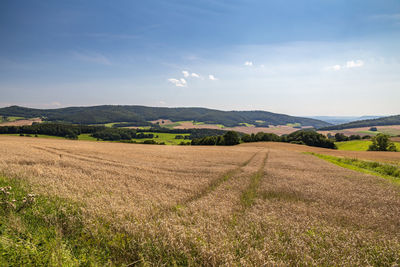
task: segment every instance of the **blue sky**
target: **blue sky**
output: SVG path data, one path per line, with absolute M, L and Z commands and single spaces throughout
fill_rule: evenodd
M 154 106 L 198 106 L 229 110 L 264 110 L 295 115 L 333 115 L 400 114 L 400 0 L 372 0 L 267 1 L 239 0 L 225 1 L 213 0 L 191 1 L 178 0 L 158 1 L 101 1 L 42 1 L 2 0 L 0 4 L 0 106 L 17 105 L 46 108 L 106 104 L 134 104 Z

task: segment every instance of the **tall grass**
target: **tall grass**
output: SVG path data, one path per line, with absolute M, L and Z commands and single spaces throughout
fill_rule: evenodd
M 396 165 L 382 163 L 371 161 L 367 161 L 361 160 L 354 158 L 337 157 L 325 155 L 314 153 L 309 153 L 320 158 L 341 166 L 346 167 L 354 167 L 351 169 L 360 170 L 369 173 L 385 177 L 389 177 L 397 179 L 400 183 L 400 166 Z

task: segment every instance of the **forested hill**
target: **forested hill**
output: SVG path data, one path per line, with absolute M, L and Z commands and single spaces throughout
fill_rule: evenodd
M 374 119 L 355 121 L 343 124 L 331 126 L 320 128 L 320 130 L 339 130 L 353 128 L 366 127 L 377 126 L 396 125 L 400 125 L 400 115 L 394 115 L 396 116 L 391 116 Z
M 275 125 L 284 125 L 290 123 L 299 123 L 303 126 L 311 126 L 318 128 L 332 125 L 326 122 L 314 119 L 279 114 L 263 111 L 223 111 L 204 108 L 172 108 L 156 107 L 136 106 L 102 105 L 104 106 L 80 107 L 73 107 L 54 109 L 36 109 L 14 106 L 0 108 L 0 116 L 14 116 L 30 118 L 35 117 L 44 117 L 49 121 L 60 121 L 74 123 L 90 124 L 116 122 L 128 122 L 141 123 L 145 124 L 149 121 L 160 119 L 168 119 L 172 121 L 186 121 L 193 120 L 199 122 L 214 124 L 222 124 L 229 127 L 233 126 L 237 126 L 241 123 L 245 123 L 254 124 L 258 126 Z

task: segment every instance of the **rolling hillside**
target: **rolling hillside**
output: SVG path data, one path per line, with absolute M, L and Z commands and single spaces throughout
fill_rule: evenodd
M 135 106 L 137 105 L 126 106 L 102 105 L 104 106 L 80 107 L 71 107 L 56 109 L 37 109 L 15 106 L 0 108 L 0 116 L 40 117 L 44 117 L 49 121 L 61 121 L 75 123 L 94 124 L 116 122 L 134 122 L 140 125 L 146 125 L 150 121 L 160 119 L 168 119 L 172 121 L 186 121 L 190 120 L 212 124 L 222 124 L 229 127 L 238 126 L 242 123 L 246 123 L 253 124 L 257 126 L 280 125 L 285 125 L 289 123 L 299 123 L 303 126 L 311 126 L 317 128 L 325 127 L 332 125 L 326 122 L 314 119 L 300 117 L 296 117 L 263 111 L 223 111 L 204 108 L 169 108 L 157 107 Z
M 363 120 L 351 122 L 343 124 L 324 127 L 319 130 L 338 130 L 354 128 L 366 127 L 377 126 L 396 125 L 400 125 L 400 115 L 394 115 L 396 116 L 391 116 L 374 119 Z

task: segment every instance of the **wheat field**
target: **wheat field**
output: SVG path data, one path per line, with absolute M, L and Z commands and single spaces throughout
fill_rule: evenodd
M 130 234 L 131 238 L 126 250 L 140 256 L 135 264 L 155 266 L 176 264 L 212 266 L 223 265 L 231 266 L 294 265 L 341 265 L 390 266 L 400 263 L 400 187 L 382 178 L 345 169 L 302 152 L 313 152 L 340 155 L 393 162 L 400 162 L 399 153 L 361 152 L 346 154 L 347 151 L 334 151 L 297 145 L 277 143 L 257 143 L 226 147 L 161 146 L 0 136 L 0 170 L 4 176 L 27 181 L 37 194 L 57 196 L 81 203 L 88 226 L 96 218 L 102 218 L 118 229 Z

